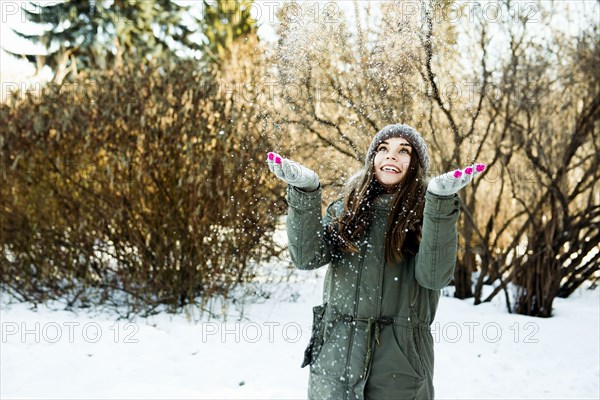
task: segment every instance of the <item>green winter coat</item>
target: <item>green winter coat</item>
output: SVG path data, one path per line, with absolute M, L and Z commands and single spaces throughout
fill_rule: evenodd
M 324 236 L 324 227 L 343 210 L 341 198 L 328 205 L 324 219 L 321 214 L 321 188 L 308 194 L 288 184 L 287 191 L 288 210 L 287 229 L 291 259 L 297 268 L 305 270 L 313 269 L 329 264 L 323 287 L 323 304 L 313 307 L 313 327 L 310 342 L 306 350 L 303 366 L 310 365 L 308 397 L 315 400 L 388 399 L 432 399 L 434 395 L 433 381 L 434 363 L 433 340 L 430 329 L 438 304 L 441 289 L 449 283 L 454 273 L 457 247 L 457 234 L 456 225 L 461 205 L 459 197 L 440 197 L 427 192 L 424 213 L 421 245 L 417 254 L 401 263 L 384 263 L 384 242 L 387 219 L 391 206 L 392 194 L 381 195 L 375 201 L 371 228 L 358 243 L 360 251 L 354 255 L 333 250 Z

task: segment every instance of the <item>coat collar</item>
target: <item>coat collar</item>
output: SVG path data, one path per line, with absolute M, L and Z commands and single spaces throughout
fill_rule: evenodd
M 389 211 L 391 206 L 391 203 L 394 195 L 395 194 L 392 193 L 388 194 L 382 194 L 375 198 L 374 203 L 373 201 L 373 206 L 375 210 L 380 210 Z

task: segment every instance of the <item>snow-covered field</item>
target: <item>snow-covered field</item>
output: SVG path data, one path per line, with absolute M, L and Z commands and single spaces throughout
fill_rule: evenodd
M 8 304 L 3 296 L 1 310 L 2 338 L 0 356 L 0 394 L 2 398 L 84 399 L 91 398 L 297 399 L 305 399 L 308 368 L 301 369 L 302 356 L 310 334 L 311 307 L 320 302 L 323 273 L 322 269 L 317 271 L 297 271 L 300 282 L 279 286 L 270 299 L 258 304 L 246 304 L 242 320 L 237 320 L 234 308 L 226 322 L 162 314 L 128 323 L 106 313 L 76 313 L 40 307 L 35 312 L 26 304 Z M 568 299 L 555 299 L 555 317 L 547 319 L 531 318 L 508 313 L 501 295 L 493 303 L 473 306 L 471 301 L 442 297 L 432 332 L 436 343 L 435 383 L 437 399 L 535 398 L 540 399 L 600 399 L 600 290 L 580 290 Z

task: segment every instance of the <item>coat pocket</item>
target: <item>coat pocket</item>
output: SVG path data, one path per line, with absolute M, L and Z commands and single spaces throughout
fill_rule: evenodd
M 326 304 L 313 307 L 313 319 L 311 336 L 309 342 L 309 343 L 304 352 L 304 359 L 301 368 L 303 368 L 308 365 L 312 365 L 318 356 L 322 348 L 324 340 L 324 324 L 323 322 Z
M 412 328 L 393 325 L 392 327 L 393 333 L 397 348 L 400 352 L 403 358 L 398 365 L 399 372 L 420 379 L 424 379 L 423 366 L 415 342 L 412 330 Z

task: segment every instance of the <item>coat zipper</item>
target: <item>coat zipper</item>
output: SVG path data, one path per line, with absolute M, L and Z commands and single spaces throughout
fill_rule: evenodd
M 411 339 L 415 348 L 417 359 L 416 361 L 419 365 L 419 373 L 424 376 L 424 365 L 422 359 L 422 355 L 418 344 L 417 331 L 417 326 L 419 321 L 415 309 L 416 300 L 419 294 L 418 288 L 413 287 L 413 292 L 411 298 L 411 304 L 409 305 L 411 322 Z

